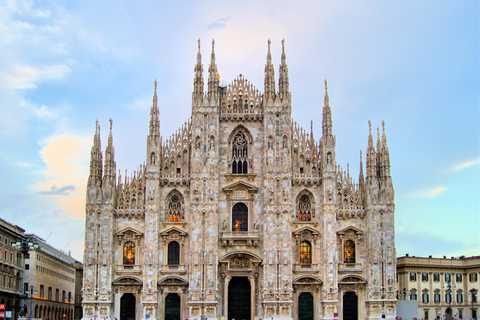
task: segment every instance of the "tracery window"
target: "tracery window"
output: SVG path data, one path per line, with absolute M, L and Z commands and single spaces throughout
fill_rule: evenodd
M 298 217 L 299 221 L 311 221 L 311 205 L 310 198 L 306 195 L 302 195 L 299 201 L 298 206 Z
M 181 203 L 180 198 L 179 196 L 174 194 L 170 198 L 168 205 L 168 222 L 181 222 L 182 218 L 182 207 Z
M 312 259 L 311 254 L 311 246 L 310 242 L 306 241 L 302 241 L 300 245 L 300 264 L 311 264 Z
M 179 265 L 180 263 L 180 246 L 178 242 L 174 241 L 173 241 L 168 244 L 168 265 Z
M 238 203 L 233 206 L 232 213 L 232 231 L 248 231 L 248 210 L 247 206 L 243 203 Z
M 238 133 L 235 137 L 233 141 L 232 154 L 232 174 L 248 174 L 248 146 L 247 141 L 243 133 Z
M 123 264 L 126 265 L 131 265 L 135 264 L 135 244 L 131 241 L 129 241 L 124 244 L 123 257 Z
M 355 243 L 351 240 L 347 240 L 344 244 L 344 263 L 355 263 Z

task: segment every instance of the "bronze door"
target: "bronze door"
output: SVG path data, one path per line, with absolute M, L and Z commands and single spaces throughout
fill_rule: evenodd
M 357 295 L 353 292 L 346 292 L 343 296 L 343 320 L 358 320 L 358 299 Z
M 250 283 L 247 277 L 233 277 L 229 283 L 228 292 L 228 320 L 250 320 L 251 314 L 251 290 Z
M 178 294 L 174 293 L 169 293 L 166 298 L 165 301 L 165 320 L 180 320 L 180 298 Z
M 135 296 L 131 293 L 124 293 L 122 297 L 121 296 L 120 307 L 120 320 L 135 320 L 135 307 L 136 301 Z
M 298 299 L 298 320 L 313 320 L 314 318 L 314 305 L 312 293 L 304 292 L 302 293 L 301 293 Z

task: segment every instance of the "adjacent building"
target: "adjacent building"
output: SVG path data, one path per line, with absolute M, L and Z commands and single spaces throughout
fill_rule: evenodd
M 399 300 L 414 300 L 418 301 L 418 315 L 426 320 L 437 319 L 444 319 L 444 317 L 452 317 L 456 319 L 475 319 L 479 317 L 479 311 L 478 292 L 480 289 L 479 279 L 480 267 L 480 256 L 452 258 L 413 257 L 406 255 L 407 256 L 398 258 L 397 263 Z
M 22 285 L 23 269 L 23 255 L 13 248 L 11 244 L 23 240 L 25 230 L 2 219 L 0 219 L 0 304 L 5 306 L 5 315 L 11 315 L 12 319 L 17 319 L 19 315 L 21 306 Z
M 169 138 L 160 136 L 160 120 L 155 83 L 146 148 L 145 162 L 130 176 L 117 175 L 111 120 L 107 145 L 104 152 L 101 147 L 100 127 L 97 123 L 92 147 L 86 201 L 86 221 L 83 294 L 84 320 L 108 318 L 122 320 L 167 319 L 333 319 L 338 315 L 340 319 L 394 319 L 396 315 L 396 259 L 394 231 L 394 190 L 390 173 L 390 160 L 384 124 L 381 132 L 378 127 L 375 145 L 370 123 L 365 131 L 365 168 L 360 154 L 358 183 L 350 175 L 348 167 L 339 167 L 349 159 L 337 159 L 332 110 L 325 80 L 325 92 L 316 92 L 319 83 L 312 85 L 312 101 L 323 107 L 320 139 L 315 139 L 312 127 L 309 132 L 292 120 L 292 104 L 285 50 L 283 41 L 277 88 L 269 40 L 263 93 L 241 74 L 228 85 L 219 81 L 213 41 L 205 91 L 200 42 L 194 71 L 191 118 Z M 177 108 L 188 106 L 166 106 Z
M 30 250 L 26 257 L 25 262 L 26 275 L 25 276 L 25 287 L 28 298 L 25 301 L 28 317 L 38 318 L 42 318 L 46 320 L 74 320 L 75 308 L 75 298 L 80 296 L 81 283 L 76 285 L 76 282 L 81 280 L 77 273 L 81 270 L 81 263 L 76 260 L 68 254 L 53 247 L 37 236 L 30 235 L 30 238 L 35 240 L 38 244 L 40 248 L 34 250 Z M 80 305 L 80 300 L 76 302 Z

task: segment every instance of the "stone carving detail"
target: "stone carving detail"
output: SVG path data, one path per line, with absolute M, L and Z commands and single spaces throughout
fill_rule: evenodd
M 249 266 L 249 259 L 247 258 L 237 257 L 230 259 L 230 268 L 239 269 L 248 268 Z

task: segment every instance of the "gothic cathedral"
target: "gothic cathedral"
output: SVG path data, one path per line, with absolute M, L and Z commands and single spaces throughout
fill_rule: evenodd
M 277 92 L 269 40 L 263 94 L 241 75 L 228 85 L 219 81 L 213 43 L 205 93 L 200 41 L 195 68 L 191 118 L 168 139 L 160 137 L 160 123 L 155 84 L 146 150 L 146 161 L 131 176 L 116 174 L 111 120 L 107 146 L 102 155 L 98 121 L 93 141 L 86 199 L 86 224 L 83 289 L 83 320 L 97 319 L 140 320 L 221 319 L 228 320 L 291 319 L 311 320 L 328 319 L 358 320 L 363 319 L 396 318 L 396 256 L 394 238 L 394 191 L 390 174 L 390 163 L 384 124 L 382 136 L 377 127 L 377 141 L 374 145 L 370 126 L 365 157 L 365 177 L 361 151 L 358 183 L 336 162 L 336 145 L 326 80 L 323 110 L 322 135 L 319 140 L 292 121 L 288 71 L 283 40 Z

